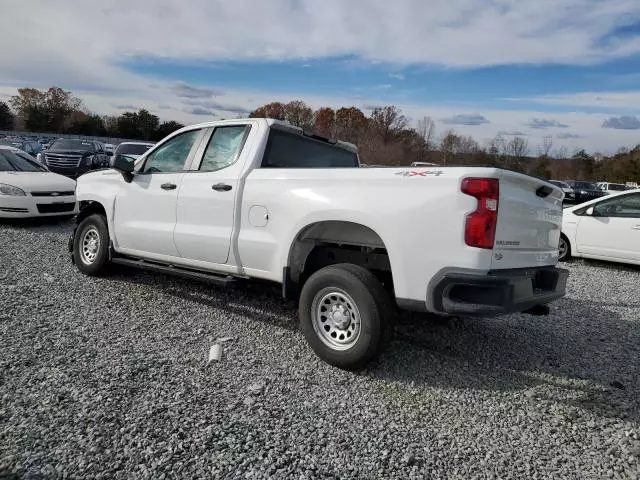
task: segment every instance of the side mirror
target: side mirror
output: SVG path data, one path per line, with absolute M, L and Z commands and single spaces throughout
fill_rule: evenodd
M 590 207 L 585 211 L 585 215 L 589 216 L 593 216 L 594 212 L 594 206 Z
M 122 155 L 118 155 L 110 158 L 110 167 L 122 173 L 124 179 L 127 183 L 131 182 L 133 176 L 134 166 L 133 162 L 131 162 L 129 157 Z

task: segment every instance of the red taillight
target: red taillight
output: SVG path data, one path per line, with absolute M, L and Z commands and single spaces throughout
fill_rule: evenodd
M 466 216 L 465 235 L 465 243 L 469 246 L 487 249 L 492 249 L 494 245 L 498 213 L 499 191 L 499 180 L 490 178 L 466 178 L 462 180 L 461 191 L 466 194 L 475 197 L 478 201 L 476 211 Z

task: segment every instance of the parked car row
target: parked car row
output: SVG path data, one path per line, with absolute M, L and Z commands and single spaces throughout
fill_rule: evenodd
M 570 180 L 549 180 L 549 182 L 561 188 L 565 194 L 565 202 L 579 204 L 608 195 L 618 192 L 630 190 L 636 188 L 632 185 L 628 185 L 619 183 L 601 182 L 594 182 Z
M 155 143 L 151 142 L 121 142 L 117 147 L 113 144 L 89 139 L 53 138 L 48 138 L 32 136 L 12 136 L 0 138 L 0 145 L 9 146 L 19 149 L 34 158 L 43 165 L 47 167 L 49 171 L 67 176 L 71 178 L 76 178 L 84 173 L 100 168 L 109 167 L 116 152 L 120 154 L 128 155 L 131 162 Z

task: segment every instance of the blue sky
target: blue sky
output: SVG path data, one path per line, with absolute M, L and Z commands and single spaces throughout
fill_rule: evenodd
M 535 108 L 549 112 L 568 111 L 567 107 L 530 100 L 548 94 L 569 94 L 587 90 L 593 92 L 625 92 L 631 86 L 640 84 L 640 54 L 626 58 L 585 66 L 542 65 L 538 66 L 513 65 L 467 69 L 450 69 L 431 66 L 396 66 L 383 63 L 364 62 L 348 57 L 338 58 L 272 62 L 222 61 L 196 65 L 185 65 L 162 59 L 139 59 L 122 64 L 126 69 L 151 78 L 179 81 L 184 81 L 195 86 L 208 86 L 213 82 L 220 89 L 259 89 L 277 96 L 284 91 L 301 96 L 345 94 L 357 99 L 372 96 L 389 103 L 408 100 L 434 105 L 472 105 L 481 108 L 521 109 Z M 583 107 L 584 112 L 607 112 L 607 108 L 595 105 Z M 638 111 L 638 105 L 628 105 L 630 111 Z
M 105 5 L 81 0 L 32 0 L 5 5 L 0 22 L 0 40 L 11 47 L 0 49 L 0 96 L 11 96 L 19 86 L 63 86 L 83 98 L 90 111 L 116 114 L 130 108 L 147 108 L 163 118 L 189 123 L 242 115 L 266 102 L 302 99 L 314 107 L 354 105 L 366 110 L 375 105 L 396 104 L 414 122 L 426 115 L 434 119 L 439 136 L 451 129 L 485 142 L 498 134 L 526 136 L 532 150 L 547 137 L 553 138 L 555 147 L 608 152 L 640 142 L 640 0 L 429 0 L 234 0 L 191 0 L 187 4 L 177 0 L 112 0 Z

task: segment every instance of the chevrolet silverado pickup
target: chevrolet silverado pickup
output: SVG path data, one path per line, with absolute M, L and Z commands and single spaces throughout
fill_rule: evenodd
M 563 190 L 543 180 L 499 168 L 469 167 L 433 167 L 361 168 L 355 145 L 314 135 L 280 121 L 268 119 L 246 119 L 204 123 L 183 128 L 154 145 L 133 163 L 115 157 L 110 168 L 87 173 L 78 178 L 76 195 L 81 209 L 68 247 L 77 269 L 88 275 L 102 275 L 110 265 L 126 265 L 223 285 L 250 278 L 280 283 L 284 297 L 298 300 L 300 327 L 310 346 L 324 361 L 342 368 L 359 368 L 378 355 L 391 337 L 394 314 L 398 308 L 449 316 L 468 315 L 492 316 L 513 312 L 544 312 L 547 303 L 564 296 L 568 272 L 556 267 L 562 219 Z

